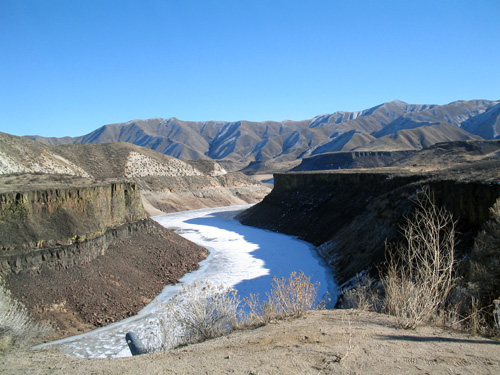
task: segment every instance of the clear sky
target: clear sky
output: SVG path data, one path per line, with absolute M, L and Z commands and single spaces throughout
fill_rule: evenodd
M 443 104 L 462 99 L 500 99 L 500 0 L 309 0 L 305 1 L 257 0 L 0 0 L 0 131 L 16 135 L 73 136 L 86 134 L 105 124 L 155 117 L 176 117 L 183 120 L 297 120 L 308 119 L 320 114 L 364 109 L 395 99 L 417 104 Z

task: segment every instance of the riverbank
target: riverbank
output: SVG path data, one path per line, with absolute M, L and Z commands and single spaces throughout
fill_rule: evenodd
M 42 350 L 23 353 L 14 353 L 0 359 L 0 372 L 16 375 L 33 374 L 152 374 L 337 374 L 381 374 L 385 375 L 414 374 L 496 374 L 500 372 L 500 342 L 490 340 L 436 327 L 419 327 L 414 332 L 395 328 L 393 317 L 386 315 L 355 310 L 323 310 L 309 312 L 304 318 L 283 321 L 255 329 L 234 332 L 227 336 L 165 352 L 154 353 L 135 357 L 111 359 L 82 359 L 66 355 L 53 350 Z

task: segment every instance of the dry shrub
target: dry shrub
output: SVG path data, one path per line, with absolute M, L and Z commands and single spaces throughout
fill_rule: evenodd
M 50 325 L 39 323 L 34 322 L 30 317 L 27 311 L 22 304 L 13 299 L 5 288 L 2 280 L 0 278 L 0 353 L 4 353 L 12 349 L 16 349 L 23 348 L 35 343 L 50 332 Z
M 499 322 L 500 314 L 499 304 L 500 300 L 494 300 L 492 304 L 486 306 L 482 305 L 479 299 L 471 295 L 470 301 L 470 305 L 467 310 L 466 313 L 461 315 L 461 319 L 458 323 L 458 328 L 468 332 L 474 336 L 479 335 L 490 337 L 498 337 L 500 330 Z
M 454 284 L 453 270 L 455 259 L 455 222 L 451 214 L 443 208 L 439 208 L 435 205 L 429 192 L 424 190 L 416 200 L 416 209 L 411 217 L 407 218 L 402 230 L 404 241 L 391 246 L 386 246 L 387 266 L 386 274 L 380 277 L 385 291 L 385 310 L 390 314 L 396 316 L 397 323 L 401 328 L 412 329 L 419 325 L 428 321 L 437 314 L 438 310 L 446 300 Z
M 300 273 L 292 272 L 288 279 L 273 277 L 272 288 L 270 292 L 266 294 L 268 299 L 264 302 L 260 303 L 258 294 L 251 294 L 249 298 L 245 298 L 245 301 L 250 310 L 248 319 L 251 324 L 265 324 L 272 320 L 290 317 L 298 317 L 303 316 L 305 312 L 313 308 L 316 301 L 319 282 L 312 284 L 310 276 L 306 276 L 301 270 Z
M 382 300 L 381 298 L 379 288 L 374 279 L 367 275 L 358 274 L 355 278 L 353 288 L 343 290 L 342 297 L 341 308 L 346 309 L 358 309 L 364 311 L 375 311 L 380 312 Z
M 224 286 L 216 287 L 206 282 L 197 283 L 184 287 L 183 291 L 172 298 L 169 303 L 161 305 L 162 312 L 158 320 L 151 323 L 150 330 L 145 340 L 145 345 L 149 351 L 168 350 L 179 346 L 197 342 L 224 335 L 237 328 L 259 324 L 265 324 L 272 320 L 287 317 L 299 317 L 314 306 L 316 299 L 319 283 L 314 284 L 310 282 L 310 277 L 305 276 L 303 272 L 293 272 L 288 279 L 282 278 L 273 278 L 272 289 L 267 295 L 268 299 L 263 303 L 259 303 L 259 296 L 252 294 L 245 300 L 250 312 L 246 314 L 239 308 L 240 300 L 235 290 Z
M 217 287 L 205 282 L 201 282 L 183 287 L 183 291 L 172 298 L 170 302 L 162 305 L 163 312 L 152 332 L 147 345 L 151 351 L 156 350 L 166 350 L 178 346 L 202 341 L 226 334 L 238 326 L 238 308 L 240 301 L 235 290 L 222 285 Z

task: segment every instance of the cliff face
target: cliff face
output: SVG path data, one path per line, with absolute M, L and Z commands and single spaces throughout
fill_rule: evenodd
M 20 252 L 80 242 L 87 239 L 92 239 L 102 235 L 107 229 L 146 218 L 139 191 L 135 184 L 126 182 L 110 182 L 95 185 L 66 187 L 50 189 L 40 189 L 28 190 L 29 186 L 23 189 L 10 192 L 4 192 L 0 194 L 0 245 L 1 255 L 9 254 L 13 252 Z
M 11 272 L 4 276 L 5 284 L 15 299 L 23 303 L 34 319 L 50 321 L 55 329 L 53 339 L 89 330 L 134 315 L 159 294 L 166 285 L 175 283 L 185 274 L 198 268 L 198 263 L 208 255 L 207 250 L 188 241 L 150 219 L 145 219 L 110 229 L 103 235 L 95 239 L 53 248 L 36 250 L 8 256 L 3 262 L 2 267 L 9 267 Z
M 318 246 L 319 253 L 335 268 L 337 281 L 342 284 L 363 270 L 374 270 L 376 265 L 384 260 L 385 241 L 395 240 L 398 235 L 398 227 L 413 208 L 412 197 L 425 186 L 430 188 L 438 205 L 446 207 L 458 221 L 462 253 L 471 250 L 474 236 L 489 217 L 489 209 L 500 196 L 500 184 L 478 180 L 472 181 L 448 179 L 443 176 L 417 175 L 409 175 L 390 173 L 358 173 L 354 172 L 336 173 L 323 173 L 301 173 L 275 174 L 275 187 L 271 194 L 260 203 L 240 215 L 240 219 L 243 224 L 252 225 L 297 236 Z
M 146 210 L 150 215 L 201 208 L 253 203 L 261 201 L 271 190 L 259 182 L 239 172 L 231 172 L 213 176 L 188 176 L 184 177 L 166 176 L 159 177 L 151 176 L 137 182 L 142 191 L 143 201 Z

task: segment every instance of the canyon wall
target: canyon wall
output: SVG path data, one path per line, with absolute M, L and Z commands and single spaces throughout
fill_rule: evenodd
M 10 192 L 4 192 L 0 194 L 0 254 L 7 254 L 13 251 L 26 251 L 36 248 L 43 248 L 69 244 L 98 237 L 103 234 L 107 229 L 146 218 L 138 188 L 134 183 L 116 181 L 89 185 L 29 190 L 29 186 Z
M 5 275 L 25 272 L 36 274 L 43 270 L 62 270 L 77 266 L 81 266 L 89 263 L 100 256 L 104 255 L 110 246 L 114 245 L 119 239 L 126 239 L 135 233 L 147 234 L 151 232 L 157 224 L 148 218 L 130 223 L 123 224 L 117 227 L 107 229 L 102 234 L 95 238 L 79 241 L 73 243 L 51 247 L 39 248 L 22 251 L 11 251 L 0 255 L 0 273 Z
M 399 237 L 398 227 L 412 211 L 414 204 L 412 200 L 421 189 L 428 187 L 433 193 L 437 205 L 446 207 L 458 222 L 457 226 L 460 244 L 458 250 L 461 257 L 472 249 L 475 236 L 489 218 L 491 208 L 500 196 L 500 184 L 488 181 L 459 179 L 448 176 L 423 174 L 419 175 L 390 172 L 361 172 L 344 171 L 327 173 L 322 172 L 275 174 L 275 186 L 272 192 L 260 203 L 241 214 L 239 218 L 242 223 L 297 236 L 317 246 L 320 253 L 335 270 L 336 277 L 339 284 L 346 282 L 360 272 L 368 270 L 376 273 L 376 268 L 384 259 L 385 243 L 395 240 Z
M 270 188 L 263 185 L 258 181 L 238 172 L 231 172 L 214 176 L 185 176 L 181 177 L 171 176 L 149 176 L 137 182 L 141 189 L 145 209 L 150 216 L 163 213 L 210 207 L 247 204 L 259 202 L 270 192 Z

